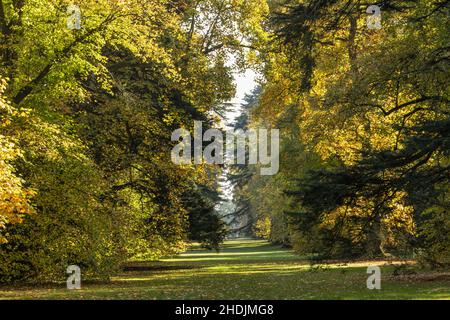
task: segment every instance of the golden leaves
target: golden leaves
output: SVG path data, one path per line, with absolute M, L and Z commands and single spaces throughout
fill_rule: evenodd
M 29 200 L 35 193 L 34 191 L 23 187 L 23 180 L 15 174 L 15 170 L 11 162 L 22 154 L 10 137 L 0 134 L 0 240 L 0 244 L 6 242 L 6 238 L 1 233 L 9 224 L 14 224 L 21 223 L 24 215 L 31 214 L 32 210 Z M 6 86 L 6 80 L 0 78 L 0 128 L 2 131 L 11 124 L 11 117 L 15 115 L 23 116 L 24 113 L 19 113 L 9 105 L 2 95 Z

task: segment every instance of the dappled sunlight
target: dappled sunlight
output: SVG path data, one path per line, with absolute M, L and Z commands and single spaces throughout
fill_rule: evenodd
M 226 252 L 227 257 L 228 256 L 247 256 L 247 255 L 251 256 L 256 255 L 271 255 L 269 256 L 278 255 L 286 255 L 287 251 L 273 251 L 269 252 L 265 251 L 255 251 L 253 252 Z M 214 255 L 214 254 L 208 253 L 194 253 L 190 254 L 186 253 L 187 254 L 181 254 L 180 257 L 182 260 L 183 258 L 192 257 L 214 257 Z M 217 256 L 222 256 L 225 254 L 219 252 L 215 254 Z M 176 260 L 180 260 L 180 259 L 176 259 Z
M 34 289 L 29 288 L 0 290 L 0 299 L 11 299 L 25 295 L 30 299 L 206 299 L 430 299 L 450 299 L 450 283 L 444 278 L 429 279 L 425 282 L 419 277 L 402 278 L 391 276 L 396 265 L 403 261 L 371 261 L 341 262 L 313 265 L 297 256 L 290 250 L 270 245 L 264 241 L 251 242 L 227 241 L 222 252 L 217 254 L 206 250 L 190 251 L 176 258 L 161 262 L 152 262 L 130 263 L 146 269 L 137 271 L 128 271 L 112 278 L 109 283 L 85 284 L 80 291 L 69 291 L 61 287 Z M 380 265 L 383 273 L 382 289 L 378 292 L 371 291 L 366 288 L 367 270 L 368 265 Z M 252 259 L 256 257 L 266 259 L 259 262 Z M 289 261 L 288 256 L 295 258 Z
M 449 297 L 450 290 L 440 284 L 430 284 L 434 291 L 424 290 L 410 295 L 417 285 L 412 283 L 412 287 L 404 286 L 402 282 L 395 279 L 391 280 L 389 284 L 385 284 L 385 293 L 377 293 L 369 292 L 365 286 L 367 266 L 384 266 L 390 270 L 395 265 L 403 261 L 360 261 L 354 262 L 321 264 L 312 266 L 289 250 L 270 245 L 264 241 L 259 241 L 254 243 L 234 241 L 226 243 L 225 249 L 219 253 L 202 250 L 190 251 L 176 258 L 164 260 L 172 266 L 176 264 L 191 263 L 199 268 L 161 271 L 156 272 L 136 273 L 115 278 L 114 282 L 119 286 L 124 285 L 135 287 L 144 286 L 156 287 L 171 294 L 168 298 L 176 297 L 186 299 L 208 298 L 213 299 L 284 299 L 288 297 L 294 299 L 321 299 L 325 298 L 342 299 L 357 299 L 361 298 L 376 299 L 381 298 L 387 295 L 395 297 L 402 288 L 406 291 L 404 296 L 398 295 L 397 297 L 420 299 L 422 297 Z M 323 292 L 324 286 L 333 288 L 333 293 Z M 253 261 L 254 257 L 261 258 L 266 258 L 265 261 Z M 285 257 L 292 257 L 295 261 L 287 261 Z M 169 281 L 174 287 L 166 286 Z M 254 251 L 246 251 L 250 246 Z M 239 248 L 233 247 L 234 242 Z

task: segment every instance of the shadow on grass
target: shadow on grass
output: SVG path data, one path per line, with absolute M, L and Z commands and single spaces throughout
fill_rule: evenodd
M 240 240 L 227 241 L 219 254 L 211 251 L 195 249 L 175 258 L 154 262 L 129 262 L 124 267 L 124 271 L 109 282 L 82 282 L 82 291 L 70 291 L 65 289 L 65 284 L 53 284 L 42 286 L 0 287 L 0 299 L 164 299 L 300 299 L 450 299 L 450 284 L 447 277 L 432 277 L 424 278 L 423 273 L 419 272 L 420 277 L 401 278 L 392 276 L 395 266 L 385 265 L 382 269 L 382 290 L 371 291 L 366 288 L 367 272 L 367 265 L 374 264 L 380 265 L 381 261 L 367 261 L 339 263 L 311 266 L 308 262 L 292 253 L 292 251 L 268 244 L 266 241 Z

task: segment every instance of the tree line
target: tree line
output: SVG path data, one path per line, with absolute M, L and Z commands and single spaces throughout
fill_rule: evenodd
M 78 0 L 81 15 L 80 28 L 67 28 L 67 7 L 74 4 L 65 0 L 0 0 L 0 282 L 63 280 L 68 265 L 80 265 L 84 279 L 109 279 L 127 260 L 152 260 L 184 251 L 189 241 L 198 241 L 208 248 L 219 248 L 228 231 L 216 208 L 221 199 L 219 183 L 222 167 L 209 165 L 177 165 L 171 162 L 172 132 L 180 128 L 194 131 L 194 121 L 202 121 L 205 130 L 218 124 L 227 102 L 234 96 L 233 73 L 251 66 L 263 75 L 258 88 L 248 98 L 234 127 L 280 129 L 280 172 L 273 176 L 260 176 L 258 165 L 232 165 L 228 177 L 233 183 L 236 208 L 232 221 L 245 216 L 247 233 L 288 246 L 310 259 L 377 257 L 413 257 L 432 267 L 446 266 L 450 263 L 449 173 L 449 69 L 448 0 L 379 1 L 383 26 L 376 30 L 367 27 L 367 3 L 355 0 L 268 0 Z
M 106 279 L 117 271 L 129 259 L 154 259 L 182 252 L 189 240 L 199 241 L 206 247 L 216 248 L 225 236 L 225 227 L 214 208 L 220 199 L 215 177 L 220 169 L 211 166 L 175 165 L 170 161 L 171 135 L 176 128 L 193 129 L 194 120 L 202 121 L 211 128 L 217 121 L 214 112 L 223 109 L 223 103 L 234 96 L 233 72 L 256 62 L 248 47 L 263 40 L 262 20 L 268 11 L 265 1 L 171 0 L 76 0 L 81 13 L 79 28 L 68 28 L 67 8 L 75 4 L 65 0 L 0 0 L 0 173 L 0 282 L 57 280 L 65 278 L 65 268 L 74 264 L 81 268 L 84 279 Z M 234 65 L 226 64 L 229 54 L 237 57 Z
M 265 62 L 263 72 L 265 80 L 248 98 L 245 110 L 235 127 L 258 127 L 281 128 L 280 174 L 272 177 L 259 176 L 253 166 L 234 167 L 231 177 L 235 183 L 235 198 L 238 203 L 238 214 L 249 217 L 248 233 L 293 247 L 299 253 L 311 259 L 392 257 L 417 259 L 427 266 L 444 267 L 450 264 L 450 197 L 449 180 L 450 176 L 449 57 L 449 1 L 412 0 L 408 1 L 377 1 L 382 16 L 380 29 L 368 28 L 367 2 L 362 1 L 272 1 L 268 25 L 271 37 L 262 53 Z

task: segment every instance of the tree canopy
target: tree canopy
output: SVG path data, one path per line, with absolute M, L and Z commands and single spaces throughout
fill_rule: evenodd
M 45 280 L 63 278 L 67 265 L 76 264 L 83 268 L 86 277 L 99 278 L 110 277 L 126 259 L 155 259 L 184 250 L 189 238 L 217 248 L 224 236 L 224 228 L 214 209 L 219 200 L 215 181 L 208 180 L 221 168 L 206 166 L 178 166 L 170 162 L 171 132 L 180 127 L 192 130 L 194 120 L 202 120 L 210 126 L 217 122 L 211 111 L 222 109 L 222 104 L 234 96 L 233 71 L 256 63 L 249 49 L 264 40 L 262 21 L 267 12 L 265 1 L 256 6 L 245 1 L 168 1 L 164 0 L 98 1 L 82 0 L 75 4 L 81 14 L 77 28 L 69 28 L 68 19 L 77 19 L 69 1 L 1 0 L 0 5 L 0 74 L 3 78 L 0 87 L 1 127 L 0 190 L 0 238 L 3 243 L 0 248 L 0 281 L 35 279 Z M 229 54 L 237 57 L 235 65 L 226 64 Z
M 282 128 L 281 173 L 269 179 L 255 175 L 247 184 L 254 207 L 258 205 L 257 220 L 269 230 L 265 237 L 283 242 L 287 240 L 300 252 L 317 257 L 405 256 L 420 255 L 424 261 L 434 265 L 448 265 L 449 187 L 449 64 L 448 1 L 380 1 L 383 28 L 376 30 L 367 27 L 367 4 L 359 1 L 288 1 L 281 4 L 273 2 L 270 23 L 272 38 L 265 50 L 265 77 L 258 103 L 251 112 L 251 124 Z M 431 225 L 441 225 L 438 233 Z
M 382 12 L 381 28 L 368 28 L 368 3 L 355 0 L 290 0 L 286 1 L 246 0 L 83 0 L 0 0 L 0 282 L 62 280 L 67 265 L 79 265 L 87 279 L 108 279 L 128 260 L 153 260 L 183 252 L 191 241 L 200 242 L 204 247 L 218 249 L 229 231 L 218 209 L 222 200 L 219 180 L 225 171 L 234 188 L 232 222 L 245 221 L 244 233 L 289 246 L 314 259 L 393 256 L 412 257 L 432 266 L 449 266 L 450 260 L 449 176 L 450 146 L 448 0 L 378 1 Z M 234 73 L 252 68 L 261 73 L 258 87 L 247 97 L 234 129 L 281 129 L 280 172 L 273 176 L 261 176 L 256 165 L 178 165 L 171 162 L 172 134 L 179 127 L 194 132 L 194 121 L 202 121 L 205 130 L 221 125 L 220 116 L 235 95 Z

